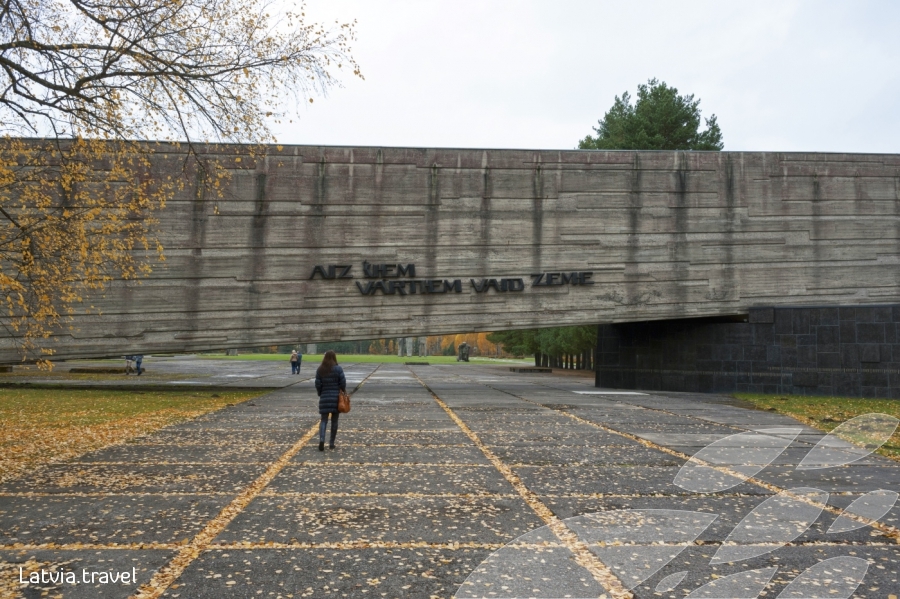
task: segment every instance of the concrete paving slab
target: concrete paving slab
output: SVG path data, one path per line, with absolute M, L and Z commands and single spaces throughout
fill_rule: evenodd
M 748 513 L 772 495 L 688 496 L 679 498 L 674 503 L 672 497 L 636 496 L 581 497 L 565 496 L 542 496 L 542 500 L 562 519 L 588 514 L 621 510 L 669 510 L 674 509 L 713 514 L 717 517 L 698 537 L 699 542 L 721 544 Z M 847 544 L 888 543 L 892 542 L 885 534 L 867 526 L 838 535 L 828 532 L 829 528 L 839 515 L 823 509 L 822 515 L 795 539 L 794 544 L 829 543 L 839 542 Z M 847 507 L 858 495 L 830 495 L 826 504 L 840 511 Z M 900 509 L 895 508 L 892 512 L 880 519 L 880 522 L 896 526 Z
M 634 495 L 542 495 L 541 499 L 559 517 L 563 519 L 590 514 L 618 510 L 657 509 L 672 509 L 693 511 L 714 514 L 719 517 L 698 538 L 702 540 L 723 540 L 744 515 L 770 495 L 762 493 L 757 495 L 697 496 L 685 495 L 676 497 L 670 496 Z
M 791 466 L 771 466 L 756 476 L 761 480 L 786 488 L 793 487 L 811 487 L 820 489 L 829 493 L 865 493 L 879 489 L 900 489 L 900 468 L 893 464 L 876 465 L 852 464 L 847 466 L 817 470 L 798 470 Z
M 572 551 L 565 547 L 551 547 L 538 543 L 521 543 L 517 542 L 504 548 L 502 553 L 493 554 L 468 577 L 455 596 L 460 599 L 492 597 L 529 597 L 540 598 L 573 597 L 584 598 L 605 596 L 605 590 L 591 575 L 587 570 L 578 564 Z
M 37 492 L 55 494 L 86 493 L 237 493 L 261 474 L 266 468 L 265 464 L 220 465 L 210 464 L 187 465 L 183 464 L 150 465 L 138 464 L 55 464 L 44 467 L 39 471 L 0 485 L 0 493 L 20 493 Z
M 513 465 L 605 465 L 609 466 L 616 465 L 681 466 L 683 462 L 666 453 L 640 446 L 622 447 L 565 445 L 561 446 L 510 446 L 506 445 L 496 446 L 491 445 L 491 449 L 502 460 Z
M 279 457 L 286 449 L 288 445 L 237 445 L 228 443 L 217 445 L 128 445 L 100 450 L 78 458 L 77 463 L 88 464 L 96 462 L 113 463 L 127 462 L 133 464 L 188 463 L 269 463 Z
M 491 465 L 479 448 L 463 445 L 381 445 L 363 444 L 353 445 L 341 443 L 340 459 L 343 464 L 376 464 L 380 463 L 403 464 L 459 464 Z M 321 463 L 334 459 L 330 452 L 319 452 L 316 446 L 308 445 L 298 452 L 291 463 Z
M 575 465 L 577 466 L 554 466 L 516 467 L 516 472 L 530 489 L 542 495 L 555 495 L 568 493 L 632 495 L 637 494 L 663 494 L 677 496 L 688 493 L 672 483 L 681 466 L 623 466 Z M 768 492 L 748 484 L 741 484 L 736 492 L 752 494 L 768 494 Z
M 260 430 L 224 431 L 220 429 L 196 429 L 190 430 L 167 428 L 151 434 L 144 435 L 133 439 L 125 445 L 171 445 L 178 446 L 197 445 L 208 446 L 212 445 L 221 446 L 231 445 L 250 446 L 288 446 L 300 436 L 297 431 L 272 431 Z M 315 421 L 311 419 L 307 421 L 310 427 Z
M 339 420 L 339 433 L 338 442 L 343 445 L 472 445 L 469 440 L 457 427 L 456 431 L 443 429 L 435 430 L 420 430 L 416 429 L 402 430 L 383 430 L 375 431 L 364 428 L 362 424 L 343 430 L 343 420 Z
M 353 416 L 345 419 L 348 423 L 346 430 L 363 431 L 373 428 L 383 431 L 425 431 L 459 433 L 458 426 L 448 419 L 443 420 L 431 419 L 389 419 L 385 417 L 376 419 L 372 418 L 367 418 L 361 414 L 351 412 Z M 340 425 L 343 427 L 343 420 Z
M 489 427 L 496 430 L 539 427 L 544 428 L 570 428 L 577 425 L 571 418 L 550 412 L 537 412 L 529 414 L 515 415 L 506 413 L 500 414 L 488 414 L 481 412 L 476 413 L 468 412 L 459 412 L 458 416 L 471 427 L 485 428 Z
M 64 544 L 87 543 L 108 545 L 114 544 L 179 543 L 191 538 L 230 501 L 230 495 L 188 495 L 132 494 L 115 496 L 0 496 L 0 545 L 24 544 L 37 545 L 48 543 Z
M 613 426 L 613 422 L 609 424 L 609 428 L 635 435 L 642 436 L 648 433 L 652 434 L 665 433 L 680 433 L 684 432 L 688 425 L 680 424 L 670 424 L 664 421 L 651 422 L 648 418 L 641 423 L 623 423 Z M 696 433 L 712 434 L 722 437 L 739 433 L 741 430 L 731 427 L 713 425 L 699 421 L 689 426 L 690 430 Z
M 778 549 L 767 555 L 741 562 L 711 566 L 709 562 L 716 549 L 716 544 L 700 547 L 688 547 L 669 564 L 635 589 L 635 595 L 640 598 L 661 597 L 674 597 L 679 598 L 713 580 L 755 569 L 775 567 L 777 571 L 765 588 L 766 597 L 777 597 L 791 581 L 806 570 L 827 559 L 844 556 L 856 557 L 868 561 L 868 566 L 863 582 L 851 595 L 858 599 L 872 599 L 885 597 L 895 593 L 900 583 L 898 572 L 900 561 L 900 547 L 894 546 L 789 546 Z M 674 592 L 662 594 L 656 592 L 655 588 L 662 579 L 678 571 L 687 571 L 687 575 Z M 833 572 L 816 586 L 828 594 L 828 586 L 825 582 L 841 575 Z M 823 596 L 841 597 L 836 594 Z
M 179 587 L 166 592 L 163 597 L 201 599 L 245 599 L 249 597 L 313 597 L 451 597 L 469 574 L 492 550 L 472 548 L 452 549 L 417 547 L 411 548 L 330 549 L 324 548 L 302 549 L 213 550 L 205 553 L 188 568 L 179 579 Z
M 414 542 L 425 543 L 480 543 L 503 544 L 543 524 L 517 494 L 484 496 L 381 497 L 327 496 L 313 494 L 306 496 L 261 496 L 249 505 L 217 539 L 217 543 L 234 543 L 242 541 L 288 543 Z
M 491 493 L 507 494 L 513 492 L 508 482 L 498 476 L 493 468 L 470 466 L 434 466 L 412 465 L 383 466 L 342 464 L 339 453 L 326 450 L 327 458 L 324 472 L 322 466 L 286 466 L 269 486 L 273 492 L 366 493 L 476 494 Z

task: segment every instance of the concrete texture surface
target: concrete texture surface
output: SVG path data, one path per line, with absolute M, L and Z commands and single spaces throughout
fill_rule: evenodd
M 183 177 L 184 186 L 156 216 L 166 262 L 147 256 L 154 272 L 142 281 L 116 280 L 105 292 L 85 294 L 85 308 L 46 342 L 62 358 L 113 356 L 376 338 L 742 314 L 757 306 L 851 306 L 900 302 L 900 155 L 813 153 L 439 149 L 273 146 L 254 151 L 237 145 L 201 148 L 201 159 L 220 165 L 231 176 L 220 195 L 192 166 L 182 147 L 155 145 L 153 177 Z M 20 357 L 6 331 L 0 337 L 0 363 L 14 363 Z M 570 274 L 592 272 L 590 281 Z M 416 270 L 398 274 L 397 264 Z

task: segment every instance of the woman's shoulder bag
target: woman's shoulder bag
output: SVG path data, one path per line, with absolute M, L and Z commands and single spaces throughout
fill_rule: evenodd
M 340 390 L 338 400 L 338 413 L 346 413 L 350 412 L 351 407 L 350 402 L 350 397 L 348 393 L 344 390 Z

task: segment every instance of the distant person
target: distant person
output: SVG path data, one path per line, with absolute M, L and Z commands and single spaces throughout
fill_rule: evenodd
M 299 363 L 298 352 L 295 350 L 293 350 L 290 357 L 291 371 L 292 375 L 299 374 Z
M 134 358 L 137 375 L 140 376 L 142 372 L 141 364 L 142 364 L 143 355 L 134 355 L 133 358 Z
M 133 364 L 133 355 L 126 355 L 125 358 L 126 363 L 125 368 L 125 374 L 127 375 L 134 371 Z
M 302 363 L 302 357 L 303 357 L 302 353 L 298 351 L 297 354 L 297 373 L 299 376 L 300 372 Z
M 321 416 L 319 442 L 319 451 L 324 451 L 325 434 L 329 413 L 331 417 L 331 430 L 329 448 L 334 450 L 338 424 L 338 404 L 339 392 L 342 390 L 346 391 L 346 379 L 342 367 L 338 365 L 335 351 L 330 350 L 325 352 L 322 362 L 316 372 L 315 385 L 319 398 L 319 412 Z

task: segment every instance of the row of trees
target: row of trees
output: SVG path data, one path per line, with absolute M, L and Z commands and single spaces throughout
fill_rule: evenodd
M 425 337 L 426 355 L 456 355 L 459 345 L 467 342 L 472 356 L 489 357 L 515 357 L 534 356 L 536 366 L 560 368 L 589 369 L 593 368 L 593 351 L 596 341 L 596 326 L 582 326 L 486 333 L 486 332 Z M 316 343 L 317 354 L 332 349 L 340 355 L 354 354 L 397 355 L 402 339 L 387 338 L 383 339 Z M 295 346 L 273 346 L 262 348 L 242 350 L 248 352 L 277 353 L 289 353 Z M 423 338 L 416 338 L 415 352 L 418 356 Z
M 597 335 L 597 327 L 593 325 L 498 332 L 492 333 L 486 337 L 490 340 L 501 345 L 505 351 L 520 356 L 534 356 L 535 366 L 562 368 L 585 369 L 593 369 L 593 356 Z
M 425 355 L 438 355 L 455 356 L 460 344 L 467 343 L 473 356 L 492 357 L 513 357 L 510 353 L 505 351 L 500 344 L 489 340 L 490 333 L 483 332 L 465 334 L 419 337 L 413 338 L 413 352 L 418 356 L 424 348 Z M 405 338 L 381 338 L 383 339 L 327 342 L 315 344 L 317 354 L 331 349 L 340 355 L 354 354 L 387 355 L 397 355 L 401 345 L 406 351 Z M 246 353 L 289 353 L 298 347 L 294 345 L 273 345 L 259 348 L 247 348 L 238 351 Z M 301 344 L 300 348 L 305 350 L 307 345 Z
M 424 342 L 424 354 L 429 355 L 442 355 L 451 356 L 456 355 L 458 346 L 466 342 L 471 349 L 471 355 L 486 357 L 510 357 L 510 353 L 505 351 L 499 342 L 490 340 L 490 333 L 481 332 L 462 334 L 420 337 L 414 338 L 415 351 L 417 355 L 422 353 L 420 344 Z M 364 343 L 368 349 L 366 353 L 377 355 L 397 355 L 399 348 L 397 339 L 379 339 Z M 330 350 L 332 344 L 327 344 Z
M 413 337 L 413 351 L 418 356 L 423 348 L 425 355 L 456 355 L 458 346 L 462 343 L 467 343 L 472 350 L 472 355 L 490 357 L 510 357 L 509 353 L 504 351 L 500 344 L 489 340 L 490 332 L 436 336 Z M 321 353 L 328 350 L 332 350 L 339 354 L 397 355 L 406 338 L 382 338 L 380 339 L 316 343 L 316 352 Z M 272 353 L 289 353 L 296 346 L 271 346 L 261 351 Z M 405 355 L 406 346 L 403 345 Z M 424 348 L 420 345 L 424 342 Z

